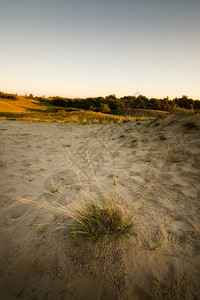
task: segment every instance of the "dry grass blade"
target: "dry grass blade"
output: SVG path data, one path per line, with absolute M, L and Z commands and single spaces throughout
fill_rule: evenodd
M 137 204 L 134 208 L 135 213 L 140 203 L 144 198 L 150 190 L 158 177 L 165 163 L 170 147 L 169 144 L 163 160 L 161 165 L 155 176 L 152 180 L 142 196 L 139 200 Z

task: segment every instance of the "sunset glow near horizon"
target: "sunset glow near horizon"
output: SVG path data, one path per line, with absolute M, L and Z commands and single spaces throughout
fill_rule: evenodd
M 53 96 L 57 95 L 71 98 L 80 97 L 94 97 L 114 94 L 118 97 L 133 95 L 138 91 L 145 96 L 161 98 L 168 96 L 172 98 L 187 95 L 194 99 L 200 99 L 200 0 L 194 0 L 120 0 L 33 0 L 0 0 L 0 34 L 1 38 L 0 57 L 0 91 L 11 93 Z

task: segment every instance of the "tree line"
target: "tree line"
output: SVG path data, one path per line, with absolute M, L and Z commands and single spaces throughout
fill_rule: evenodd
M 178 108 L 192 110 L 200 110 L 200 101 L 191 99 L 184 95 L 180 98 L 175 98 L 171 100 L 167 97 L 162 99 L 152 98 L 148 98 L 142 95 L 137 96 L 126 96 L 118 98 L 114 95 L 110 95 L 105 97 L 91 97 L 83 99 L 79 98 L 64 98 L 56 96 L 52 100 L 52 104 L 56 106 L 67 107 L 71 107 L 89 110 L 102 112 L 106 113 L 114 110 L 131 109 L 145 109 L 167 111 L 172 111 L 178 109 Z
M 145 109 L 167 111 L 173 111 L 177 109 L 200 110 L 200 100 L 194 100 L 185 95 L 180 98 L 175 97 L 172 101 L 167 97 L 162 99 L 154 98 L 148 98 L 142 95 L 137 96 L 126 96 L 118 98 L 114 94 L 104 97 L 75 98 L 67 98 L 56 96 L 48 98 L 52 99 L 51 104 L 62 107 L 70 107 L 77 108 L 99 112 L 108 113 L 111 111 L 126 109 Z M 19 98 L 17 94 L 11 94 L 0 92 L 0 98 L 7 99 L 15 99 Z M 45 96 L 39 97 L 34 97 L 33 94 L 22 96 L 28 99 L 36 99 L 40 101 L 48 100 Z
M 0 98 L 7 99 L 17 99 L 17 94 L 10 94 L 2 92 L 0 92 Z

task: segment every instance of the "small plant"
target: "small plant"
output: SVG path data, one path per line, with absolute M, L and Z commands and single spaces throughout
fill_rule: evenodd
M 141 211 L 144 207 L 144 203 L 139 209 Z
M 117 185 L 117 181 L 118 180 L 114 179 L 113 185 Z
M 92 274 L 92 272 L 90 271 L 88 271 L 88 276 L 89 278 Z
M 58 218 L 58 214 L 55 213 L 54 216 L 54 217 L 55 222 Z
M 162 246 L 162 242 L 158 242 L 153 246 L 152 250 L 155 250 L 161 247 Z
M 176 157 L 172 156 L 168 159 L 167 158 L 167 162 L 176 163 L 184 161 L 179 157 Z
M 130 142 L 135 143 L 139 140 L 136 138 L 134 139 Z
M 55 194 L 57 191 L 58 193 L 59 188 L 56 188 L 51 190 L 50 189 L 50 193 Z
M 77 235 L 75 229 L 73 232 L 73 243 L 76 248 L 78 245 Z
M 147 158 L 145 158 L 145 162 L 153 162 L 153 159 Z
M 162 140 L 166 140 L 167 138 L 163 133 L 159 133 L 158 135 L 161 141 Z
M 45 230 L 47 226 L 48 225 L 43 225 L 45 226 L 40 227 L 36 230 L 38 230 L 38 233 L 43 233 Z

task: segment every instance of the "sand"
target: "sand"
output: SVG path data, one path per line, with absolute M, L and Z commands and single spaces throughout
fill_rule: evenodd
M 199 217 L 200 201 L 200 126 L 198 117 L 188 114 L 171 114 L 151 124 L 148 120 L 138 123 L 84 125 L 73 123 L 36 123 L 9 121 L 0 121 L 1 146 L 0 151 L 1 196 L 0 203 L 0 299 L 136 299 L 140 300 L 153 299 L 200 299 L 200 222 Z M 114 239 L 109 237 L 101 238 L 96 242 L 80 239 L 76 247 L 73 240 L 64 227 L 67 217 L 55 212 L 16 201 L 16 196 L 46 204 L 56 201 L 67 206 L 81 198 L 82 190 L 86 191 L 95 197 L 99 192 L 87 160 L 87 151 L 95 174 L 103 190 L 115 192 L 116 187 L 129 206 L 134 207 L 140 200 L 134 222 L 133 234 L 130 238 Z M 141 199 L 162 165 L 168 146 L 170 150 L 161 171 L 146 196 Z M 195 122 L 196 127 L 183 126 L 189 122 Z M 160 140 L 158 133 L 163 133 L 167 140 Z M 117 185 L 113 185 L 113 172 L 117 177 Z

